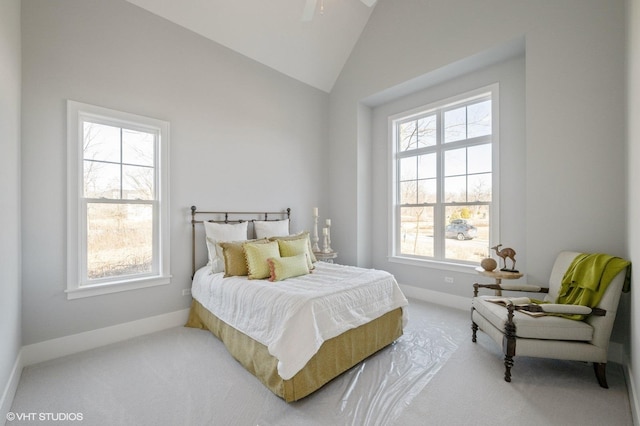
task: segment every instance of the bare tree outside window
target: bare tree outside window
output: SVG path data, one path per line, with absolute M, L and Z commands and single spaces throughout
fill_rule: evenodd
M 154 157 L 156 136 L 152 133 L 144 132 L 88 121 L 83 122 L 83 161 L 84 193 L 87 211 L 86 221 L 87 231 L 87 278 L 91 280 L 103 278 L 148 273 L 152 272 L 153 245 L 153 203 L 155 196 L 155 161 Z
M 395 139 L 395 162 L 396 244 L 397 254 L 402 255 L 466 262 L 476 262 L 487 256 L 490 238 L 493 168 L 492 95 L 488 93 L 406 118 L 400 117 L 394 121 Z
M 170 284 L 171 280 L 169 208 L 169 167 L 168 158 L 170 135 L 170 122 L 71 100 L 67 100 L 67 280 L 66 296 L 69 300 Z

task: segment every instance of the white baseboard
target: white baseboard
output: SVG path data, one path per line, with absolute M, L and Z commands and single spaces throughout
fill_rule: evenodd
M 466 297 L 453 295 L 403 284 L 399 284 L 401 289 L 405 295 L 405 296 L 423 301 L 463 310 L 469 310 L 471 306 L 471 297 Z
M 471 297 L 463 297 L 416 287 L 402 284 L 399 284 L 405 296 L 417 299 L 423 301 L 437 304 L 449 307 L 465 310 L 469 310 L 471 306 Z M 608 361 L 618 363 L 624 366 L 628 364 L 624 353 L 624 349 L 622 344 L 610 341 L 608 353 Z
M 628 358 L 625 353 L 623 344 L 615 342 L 610 342 L 608 353 L 608 361 L 618 363 L 622 365 L 624 371 L 633 422 L 634 425 L 640 425 L 640 407 L 638 390 L 635 387 L 634 375 Z M 471 298 L 452 295 L 407 285 L 399 285 L 406 296 L 420 300 L 450 307 L 466 310 L 470 309 Z
M 627 387 L 633 424 L 636 425 L 640 425 L 640 406 L 638 398 L 638 393 L 635 387 L 635 383 L 633 371 L 631 367 L 631 363 L 626 355 L 623 355 L 623 364 L 622 362 Z
M 0 419 L 6 419 L 7 414 L 10 410 L 19 383 L 23 368 L 30 365 L 110 344 L 173 327 L 184 325 L 188 319 L 189 309 L 186 309 L 135 321 L 76 334 L 33 344 L 22 347 L 18 354 L 11 373 L 0 400 Z M 1 420 L 0 424 L 5 424 Z
M 135 337 L 186 324 L 188 317 L 189 309 L 186 309 L 126 323 L 85 332 L 24 346 L 21 351 L 23 367 L 106 345 L 126 340 Z
M 20 379 L 23 367 L 22 354 L 22 350 L 20 350 L 9 378 L 0 400 L 0 424 L 4 424 L 4 420 L 11 408 L 13 401 Z
M 135 337 L 174 327 L 184 325 L 188 318 L 189 309 L 186 309 L 117 325 L 41 342 L 22 347 L 18 355 L 8 382 L 3 392 L 0 402 L 0 419 L 4 419 L 9 411 L 20 379 L 23 367 L 125 340 Z M 470 309 L 470 297 L 463 297 L 406 285 L 400 284 L 401 289 L 407 297 L 454 308 L 464 310 Z M 634 425 L 640 425 L 640 406 L 638 402 L 638 393 L 634 386 L 633 372 L 621 344 L 612 342 L 609 349 L 609 360 L 620 363 L 624 368 Z

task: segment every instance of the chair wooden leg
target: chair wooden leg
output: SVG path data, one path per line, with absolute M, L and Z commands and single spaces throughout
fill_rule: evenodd
M 601 387 L 609 389 L 608 388 L 608 386 L 606 378 L 606 363 L 597 363 L 593 363 L 595 373 L 598 381 Z
M 514 364 L 512 355 L 505 355 L 504 363 L 505 367 L 504 381 L 505 380 L 507 382 L 511 382 L 511 368 Z
M 505 355 L 504 363 L 505 367 L 505 373 L 504 378 L 506 382 L 511 382 L 511 368 L 513 367 L 514 363 L 513 357 L 515 356 L 516 341 L 515 336 L 515 331 L 512 333 L 510 328 L 507 324 L 507 333 L 503 341 L 503 351 Z
M 516 353 L 516 326 L 513 321 L 514 312 L 514 305 L 509 303 L 508 308 L 507 321 L 505 324 L 505 334 L 503 340 L 503 351 L 505 355 L 504 363 L 505 367 L 505 373 L 504 378 L 506 382 L 511 382 L 511 369 L 514 364 L 513 358 Z
M 474 344 L 477 340 L 477 334 L 478 326 L 473 320 L 473 314 L 475 309 L 473 306 L 471 309 L 471 315 L 472 323 L 471 327 L 472 331 L 472 342 L 474 342 Z

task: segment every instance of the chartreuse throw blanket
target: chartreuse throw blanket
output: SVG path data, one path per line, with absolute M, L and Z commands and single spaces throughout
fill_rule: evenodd
M 624 259 L 604 254 L 580 254 L 573 260 L 562 279 L 561 286 L 556 303 L 588 306 L 592 308 L 596 307 L 602 298 L 608 286 L 616 275 L 626 268 L 626 273 L 623 291 L 629 291 L 630 277 L 630 262 Z M 561 315 L 567 318 L 578 320 L 584 319 L 585 315 Z

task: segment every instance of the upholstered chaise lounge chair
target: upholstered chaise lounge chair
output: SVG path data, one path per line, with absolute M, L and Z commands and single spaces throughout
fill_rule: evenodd
M 607 388 L 606 373 L 607 355 L 610 337 L 622 289 L 625 282 L 627 267 L 618 268 L 619 272 L 611 280 L 594 309 L 565 304 L 561 305 L 556 304 L 565 273 L 581 253 L 565 251 L 558 255 L 551 273 L 548 289 L 534 286 L 513 284 L 474 284 L 474 295 L 471 312 L 472 322 L 472 341 L 476 343 L 477 329 L 482 330 L 503 348 L 505 369 L 504 381 L 510 382 L 514 355 L 524 356 L 593 362 L 595 373 L 601 387 Z M 554 305 L 541 304 L 517 306 L 509 302 L 502 304 L 489 301 L 493 296 L 477 296 L 480 288 L 506 291 L 510 290 L 543 293 L 547 293 L 543 300 Z M 583 320 L 577 320 L 555 315 L 543 315 L 535 317 L 523 310 L 536 311 L 548 310 L 568 314 L 585 313 Z

